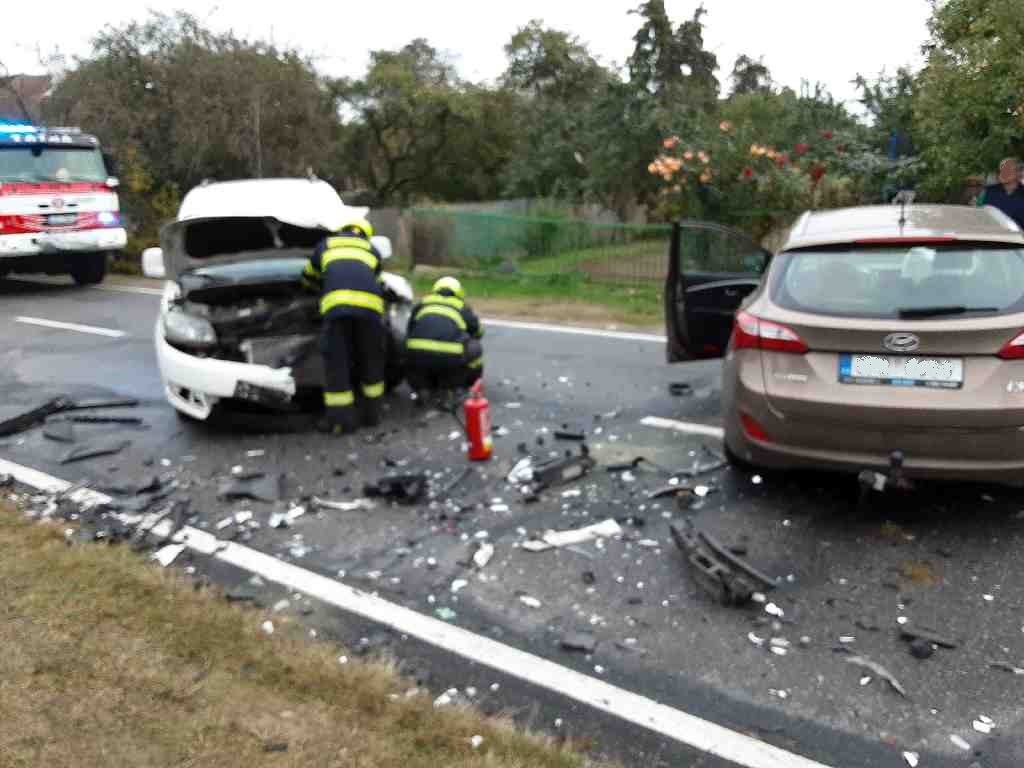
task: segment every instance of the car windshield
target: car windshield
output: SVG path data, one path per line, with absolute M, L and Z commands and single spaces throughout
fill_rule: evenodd
M 82 147 L 57 147 L 38 145 L 34 146 L 17 146 L 0 148 L 0 182 L 105 182 L 108 176 L 101 153 L 98 148 Z
M 808 313 L 870 318 L 962 316 L 973 312 L 1002 313 L 1021 311 L 1024 307 L 1024 249 L 1004 246 L 968 245 L 833 249 L 780 254 L 777 277 L 773 280 L 772 299 L 778 306 Z

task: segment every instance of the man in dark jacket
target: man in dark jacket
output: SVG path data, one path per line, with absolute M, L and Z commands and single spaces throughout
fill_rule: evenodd
M 464 289 L 455 277 L 443 277 L 434 284 L 433 291 L 414 307 L 408 327 L 406 341 L 406 372 L 409 383 L 416 391 L 437 390 L 450 390 L 470 386 L 483 375 L 482 327 L 478 318 L 466 303 Z
M 366 220 L 357 220 L 343 227 L 337 235 L 328 237 L 319 244 L 303 272 L 303 280 L 306 285 L 321 292 L 320 310 L 323 321 L 321 347 L 325 365 L 325 417 L 318 426 L 323 431 L 336 435 L 352 432 L 358 427 L 356 407 L 358 401 L 364 426 L 376 426 L 380 419 L 380 403 L 385 391 L 386 356 L 387 351 L 384 321 L 385 303 L 380 282 L 381 256 L 369 241 L 373 234 L 372 226 Z M 356 389 L 356 377 L 361 387 Z
M 1020 228 L 1024 230 L 1024 189 L 1021 185 L 1019 165 L 1016 159 L 1006 158 L 999 165 L 999 183 L 986 187 L 977 202 L 979 206 L 991 206 L 1000 210 L 1016 222 Z

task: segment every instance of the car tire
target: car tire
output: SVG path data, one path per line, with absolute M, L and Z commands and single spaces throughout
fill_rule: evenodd
M 72 277 L 78 285 L 93 285 L 101 283 L 105 278 L 107 270 L 107 253 L 84 254 L 73 259 L 69 270 Z

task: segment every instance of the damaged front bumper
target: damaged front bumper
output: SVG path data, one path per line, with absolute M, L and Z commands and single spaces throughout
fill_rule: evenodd
M 167 399 L 173 407 L 185 414 L 199 420 L 208 419 L 217 403 L 224 398 L 239 399 L 271 406 L 285 405 L 295 396 L 296 386 L 291 368 L 272 368 L 268 366 L 198 357 L 172 347 L 163 336 L 162 324 L 158 321 L 155 333 L 155 343 L 158 363 Z

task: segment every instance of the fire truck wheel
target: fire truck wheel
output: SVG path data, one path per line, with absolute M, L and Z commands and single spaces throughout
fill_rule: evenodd
M 70 269 L 71 275 L 78 285 L 94 285 L 103 281 L 107 270 L 107 253 L 97 253 L 95 254 L 84 254 L 78 257 L 73 261 Z

